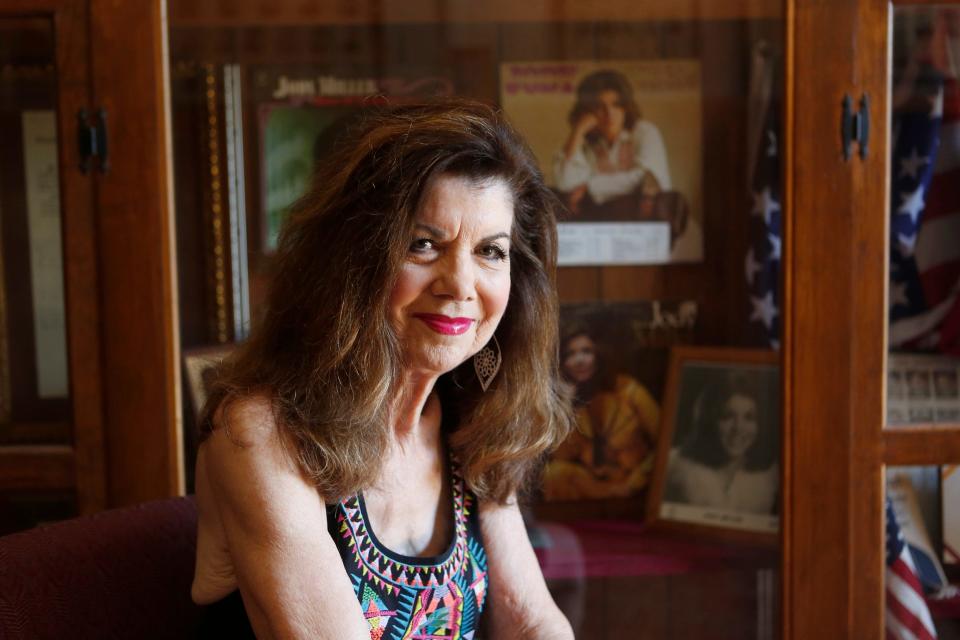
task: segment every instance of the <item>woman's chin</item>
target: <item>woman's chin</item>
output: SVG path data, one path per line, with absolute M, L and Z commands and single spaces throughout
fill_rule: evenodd
M 468 359 L 472 354 L 463 349 L 434 349 L 429 352 L 414 355 L 405 359 L 404 369 L 406 373 L 439 377 L 455 369 Z

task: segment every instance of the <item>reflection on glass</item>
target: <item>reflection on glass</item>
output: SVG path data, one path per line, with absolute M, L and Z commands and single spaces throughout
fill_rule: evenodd
M 50 21 L 42 18 L 7 18 L 0 21 L 0 127 L 4 144 L 0 156 L 0 336 L 0 428 L 0 442 L 41 442 L 68 438 L 69 392 L 59 178 L 54 47 Z
M 960 159 L 960 13 L 955 9 L 928 7 L 899 8 L 895 14 L 893 63 L 889 315 L 889 349 L 896 353 L 890 357 L 887 379 L 888 398 L 887 421 L 892 426 L 938 423 L 960 423 L 960 405 L 955 397 L 960 350 Z
M 525 510 L 529 534 L 554 597 L 581 638 L 648 637 L 774 637 L 777 624 L 780 495 L 779 432 L 780 259 L 782 238 L 780 179 L 783 42 L 779 3 L 752 3 L 748 14 L 707 21 L 683 8 L 661 23 L 623 15 L 603 2 L 596 20 L 572 21 L 546 7 L 539 21 L 493 10 L 482 22 L 438 16 L 415 23 L 390 20 L 398 2 L 343 25 L 323 8 L 266 26 L 254 15 L 172 0 L 170 31 L 182 346 L 199 349 L 238 334 L 227 322 L 236 290 L 227 240 L 239 226 L 249 230 L 250 309 L 261 308 L 276 240 L 290 204 L 307 189 L 315 170 L 364 108 L 441 96 L 467 97 L 499 106 L 528 141 L 548 184 L 566 206 L 560 230 L 561 372 L 574 398 L 578 429 L 544 462 L 543 481 L 532 485 Z M 670 517 L 657 507 L 670 473 L 671 450 L 692 451 L 694 424 L 714 434 L 697 448 L 711 464 L 697 462 L 687 501 L 703 502 L 688 519 Z M 670 378 L 671 351 L 702 344 L 728 356 L 721 374 Z M 224 105 L 237 101 L 243 116 L 228 124 Z M 721 401 L 705 400 L 707 385 L 726 390 Z M 243 177 L 224 179 L 231 165 L 245 167 Z

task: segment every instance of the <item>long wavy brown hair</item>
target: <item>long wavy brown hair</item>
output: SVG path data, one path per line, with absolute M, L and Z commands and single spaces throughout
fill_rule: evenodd
M 546 188 L 530 150 L 497 110 L 479 103 L 447 100 L 433 103 L 376 108 L 351 126 L 318 172 L 307 194 L 293 206 L 280 237 L 265 308 L 250 337 L 221 365 L 200 419 L 204 439 L 213 429 L 216 410 L 238 399 L 258 394 L 270 397 L 277 425 L 289 433 L 299 463 L 329 502 L 372 485 L 389 437 L 387 410 L 403 369 L 398 342 L 388 318 L 388 300 L 411 241 L 417 209 L 432 180 L 442 174 L 482 181 L 498 178 L 510 186 L 514 202 L 510 260 L 511 288 L 507 309 L 495 332 L 504 364 L 486 393 L 482 391 L 469 360 L 437 381 L 448 446 L 459 461 L 464 478 L 478 497 L 504 502 L 513 492 L 522 491 L 541 457 L 565 437 L 573 423 L 558 372 L 555 196 Z

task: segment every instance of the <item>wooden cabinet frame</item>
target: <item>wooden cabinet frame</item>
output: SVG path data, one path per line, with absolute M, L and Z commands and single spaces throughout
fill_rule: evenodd
M 183 493 L 184 487 L 180 401 L 180 376 L 171 191 L 165 3 L 153 0 L 115 3 L 102 0 L 10 0 L 0 8 L 0 17 L 49 16 L 53 27 L 56 50 L 58 132 L 70 389 L 72 406 L 71 443 L 65 445 L 0 447 L 0 490 L 75 490 L 80 513 Z M 82 174 L 78 168 L 77 113 L 106 108 L 110 169 Z
M 882 36 L 860 24 L 866 3 L 844 0 L 828 3 L 795 1 L 788 15 L 788 39 L 785 176 L 787 221 L 785 226 L 784 343 L 784 510 L 782 526 L 783 574 L 783 637 L 880 638 L 883 633 L 883 588 L 882 473 L 879 436 L 882 423 L 883 356 L 886 319 L 883 287 L 864 285 L 886 270 L 885 192 L 875 187 L 885 184 L 886 162 L 876 162 L 886 148 L 884 126 L 875 126 L 869 159 L 843 160 L 839 136 L 840 105 L 845 94 L 857 100 L 863 92 L 875 98 L 871 115 L 874 122 L 887 123 L 883 96 L 874 83 L 882 70 L 861 52 L 880 50 Z
M 107 507 L 103 419 L 100 325 L 96 229 L 95 192 L 91 179 L 77 171 L 78 152 L 76 129 L 76 114 L 80 108 L 91 109 L 89 51 L 88 6 L 84 0 L 15 0 L 0 7 L 0 18 L 27 15 L 50 16 L 56 47 L 56 68 L 58 81 L 57 114 L 66 312 L 68 331 L 68 362 L 72 404 L 72 441 L 71 445 L 0 446 L 0 489 L 76 490 L 78 509 L 85 514 Z
M 786 257 L 784 345 L 784 464 L 783 583 L 783 638 L 881 638 L 884 634 L 884 467 L 888 465 L 956 463 L 960 458 L 960 426 L 884 431 L 885 408 L 890 150 L 890 32 L 895 6 L 886 0 L 837 0 L 826 3 L 797 0 L 788 9 L 786 202 L 790 202 L 784 252 Z M 845 94 L 857 102 L 863 94 L 870 98 L 871 136 L 867 158 L 842 159 L 839 132 L 840 103 Z M 950 4 L 923 0 L 900 0 L 896 6 Z
M 937 464 L 960 461 L 960 429 L 943 427 L 911 431 L 884 431 L 884 395 L 889 154 L 889 29 L 893 7 L 887 0 L 788 0 L 781 5 L 770 0 L 643 2 L 605 4 L 609 20 L 760 17 L 784 16 L 787 47 L 784 126 L 783 425 L 782 634 L 785 639 L 883 637 L 883 473 L 885 464 Z M 172 231 L 165 1 L 117 2 L 102 0 L 16 0 L 4 3 L 0 15 L 49 13 L 57 30 L 58 70 L 64 88 L 58 98 L 67 277 L 72 284 L 68 296 L 75 431 L 74 447 L 0 449 L 0 485 L 62 487 L 75 481 L 84 510 L 182 492 L 178 343 Z M 453 14 L 442 13 L 443 3 L 419 1 L 404 4 L 392 21 L 542 21 L 545 14 L 560 20 L 598 20 L 596 9 L 573 2 L 451 3 Z M 383 19 L 383 3 L 308 4 L 290 2 L 241 4 L 257 12 L 236 20 L 276 26 L 310 20 L 325 24 L 364 24 Z M 72 124 L 77 108 L 104 105 L 110 114 L 112 171 L 94 181 L 70 174 L 76 153 Z M 839 133 L 840 104 L 845 95 L 871 97 L 872 134 L 867 158 L 842 158 Z M 182 26 L 225 24 L 209 3 L 183 4 L 171 18 Z M 902 0 L 899 5 L 937 4 L 919 0 Z M 89 21 L 89 32 L 68 26 Z
M 608 2 L 599 8 L 570 2 L 530 3 L 516 7 L 498 0 L 484 4 L 413 2 L 387 9 L 381 4 L 307 6 L 288 1 L 262 5 L 240 2 L 228 16 L 209 6 L 179 3 L 171 19 L 180 27 L 313 24 L 365 24 L 387 22 L 508 22 L 543 21 L 545 15 L 559 21 L 674 20 L 742 17 L 783 18 L 786 40 L 783 178 L 784 231 L 783 262 L 783 484 L 781 628 L 783 638 L 882 638 L 884 633 L 884 465 L 889 464 L 935 464 L 960 461 L 960 429 L 936 428 L 906 432 L 884 430 L 887 303 L 889 141 L 889 32 L 893 7 L 888 0 L 681 2 Z M 870 98 L 871 138 L 867 158 L 843 159 L 840 137 L 840 109 L 845 94 L 857 102 L 863 94 Z M 927 0 L 903 0 L 899 4 L 938 4 Z

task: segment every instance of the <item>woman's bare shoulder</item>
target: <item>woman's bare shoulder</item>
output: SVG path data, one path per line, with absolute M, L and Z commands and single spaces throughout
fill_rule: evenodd
M 275 532 L 279 520 L 308 506 L 313 510 L 323 507 L 323 502 L 298 460 L 296 445 L 288 431 L 277 421 L 272 403 L 268 396 L 250 396 L 234 399 L 218 408 L 213 417 L 213 431 L 201 445 L 200 458 L 209 481 L 209 487 L 222 512 L 227 511 L 239 516 L 244 525 L 255 524 Z
M 277 440 L 279 435 L 272 399 L 264 392 L 227 399 L 218 406 L 212 417 L 213 427 L 210 439 L 214 439 L 218 435 L 229 440 L 236 446 L 245 447 L 261 445 L 269 445 Z

